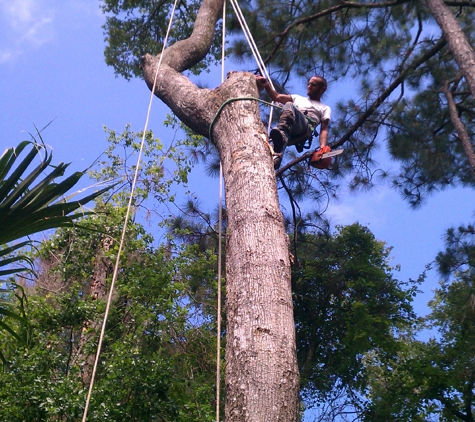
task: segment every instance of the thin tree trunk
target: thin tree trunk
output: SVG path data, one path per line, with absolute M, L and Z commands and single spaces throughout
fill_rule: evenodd
M 426 0 L 430 10 L 439 25 L 448 44 L 451 52 L 461 71 L 469 85 L 473 98 L 475 98 L 475 53 L 459 23 L 448 6 L 441 0 Z M 475 178 L 475 156 L 472 145 L 465 127 L 458 115 L 450 90 L 446 86 L 444 90 L 448 103 L 451 120 L 457 132 L 469 161 L 472 174 Z

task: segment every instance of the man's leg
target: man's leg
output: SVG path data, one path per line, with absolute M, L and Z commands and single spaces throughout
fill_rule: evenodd
M 288 145 L 293 145 L 293 139 L 298 138 L 307 133 L 309 129 L 308 121 L 305 116 L 293 103 L 289 103 L 289 105 L 283 110 L 290 112 L 293 118 L 293 124 L 291 128 L 290 135 L 288 141 Z
M 284 105 L 283 110 L 276 128 L 272 129 L 269 136 L 273 144 L 274 152 L 274 168 L 278 169 L 282 161 L 283 154 L 287 145 L 292 143 L 292 137 L 297 137 L 304 134 L 308 131 L 308 124 L 305 117 L 292 102 L 289 102 Z

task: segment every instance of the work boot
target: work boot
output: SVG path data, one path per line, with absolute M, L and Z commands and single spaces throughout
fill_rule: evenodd
M 295 122 L 295 118 L 293 114 L 290 110 L 284 110 L 281 115 L 277 127 L 270 131 L 269 137 L 273 144 L 274 154 L 273 153 L 274 165 L 274 169 L 278 169 L 281 164 L 284 151 L 288 143 L 290 136 L 291 131 L 293 126 Z
M 288 142 L 288 133 L 278 128 L 275 128 L 270 131 L 269 137 L 272 142 L 274 151 L 273 157 L 274 163 L 274 169 L 278 169 L 280 166 L 282 161 L 283 153 Z

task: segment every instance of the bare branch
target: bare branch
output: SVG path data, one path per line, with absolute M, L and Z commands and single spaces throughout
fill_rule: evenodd
M 216 24 L 222 12 L 224 0 L 204 0 L 200 8 L 195 21 L 193 31 L 190 37 L 184 40 L 178 41 L 163 52 L 163 63 L 169 66 L 178 72 L 182 72 L 190 68 L 201 61 L 209 52 L 215 34 Z

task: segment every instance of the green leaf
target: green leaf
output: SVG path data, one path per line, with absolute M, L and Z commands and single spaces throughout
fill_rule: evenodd
M 60 163 L 56 166 L 51 166 L 52 156 L 40 137 L 41 143 L 26 141 L 22 142 L 15 148 L 8 148 L 0 158 L 0 224 L 2 228 L 0 232 L 0 254 L 0 276 L 9 276 L 31 270 L 33 262 L 26 254 L 19 254 L 20 249 L 31 245 L 32 241 L 28 240 L 11 245 L 8 244 L 42 231 L 62 227 L 72 227 L 76 219 L 91 214 L 83 211 L 73 213 L 112 187 L 108 186 L 78 200 L 70 201 L 75 194 L 64 197 L 80 180 L 85 172 L 76 172 L 57 184 L 56 179 L 63 176 L 69 164 Z M 0 317 L 13 319 L 19 323 L 21 327 L 17 330 L 7 323 L 4 319 L 0 320 L 0 330 L 5 331 L 15 338 L 24 342 L 26 338 L 19 333 L 26 331 L 25 307 L 26 303 L 23 290 L 19 286 L 13 285 L 22 292 L 17 294 L 6 288 L 0 291 L 7 299 L 0 300 Z M 41 157 L 38 165 L 32 166 L 37 157 Z M 5 363 L 5 355 L 1 352 L 0 359 Z M 18 307 L 14 311 L 13 305 Z M 49 169 L 49 173 L 44 173 Z

